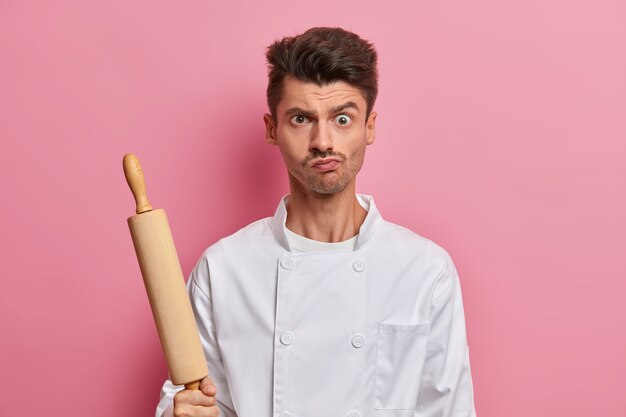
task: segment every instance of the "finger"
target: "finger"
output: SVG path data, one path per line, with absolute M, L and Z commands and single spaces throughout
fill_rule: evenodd
M 217 389 L 212 379 L 208 376 L 207 377 L 200 381 L 200 390 L 206 395 L 211 396 L 215 396 L 217 392 Z
M 208 396 L 199 391 L 192 391 L 190 398 L 190 404 L 197 406 L 204 406 L 202 407 L 215 406 L 216 404 L 216 400 L 214 396 Z
M 215 406 L 208 407 L 198 406 L 192 406 L 191 409 L 191 415 L 199 417 L 218 417 L 220 414 L 220 410 Z
M 196 406 L 204 406 L 202 407 L 215 406 L 216 404 L 216 400 L 214 396 L 207 396 L 200 391 L 196 390 L 189 390 L 185 389 L 180 391 L 175 395 L 174 400 L 174 405 L 180 404 L 184 404 Z

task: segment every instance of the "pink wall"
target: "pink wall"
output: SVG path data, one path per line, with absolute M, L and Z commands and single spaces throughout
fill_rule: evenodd
M 143 162 L 153 205 L 167 209 L 185 275 L 206 246 L 255 219 L 270 215 L 287 187 L 278 151 L 264 144 L 262 120 L 265 83 L 264 49 L 273 39 L 317 25 L 340 25 L 374 41 L 379 50 L 381 75 L 377 142 L 370 148 L 358 190 L 375 195 L 384 216 L 446 246 L 457 263 L 463 286 L 478 414 L 482 417 L 626 416 L 625 256 L 626 196 L 626 6 L 620 1 L 581 2 L 568 0 L 407 2 L 401 5 L 360 1 L 270 2 L 183 1 L 29 2 L 6 0 L 0 3 L 0 254 L 0 391 L 2 416 L 151 416 L 166 372 L 126 224 L 134 207 L 120 168 L 123 153 L 136 152 Z

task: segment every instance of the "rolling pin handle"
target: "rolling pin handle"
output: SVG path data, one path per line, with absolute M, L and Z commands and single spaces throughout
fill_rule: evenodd
M 125 177 L 133 195 L 136 203 L 136 213 L 138 214 L 153 210 L 149 202 L 147 197 L 144 177 L 142 169 L 138 159 L 134 154 L 130 153 L 124 156 L 123 161 L 123 165 Z
M 185 389 L 192 390 L 199 390 L 200 382 L 200 380 L 186 384 L 185 385 Z

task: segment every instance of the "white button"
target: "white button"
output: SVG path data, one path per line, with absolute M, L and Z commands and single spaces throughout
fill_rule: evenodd
M 361 415 L 360 413 L 356 411 L 354 411 L 350 412 L 347 416 L 348 417 L 360 417 Z
M 284 332 L 281 336 L 280 339 L 281 343 L 288 346 L 292 344 L 294 338 L 292 333 L 288 332 Z
M 356 348 L 360 348 L 364 346 L 365 344 L 365 339 L 362 335 L 358 334 L 357 334 L 352 337 L 351 342 L 352 346 Z
M 365 269 L 365 263 L 362 261 L 355 261 L 353 264 L 353 269 L 357 272 L 363 272 Z
M 292 258 L 286 257 L 288 258 L 283 258 L 280 262 L 281 267 L 286 270 L 293 270 L 295 267 L 295 262 Z

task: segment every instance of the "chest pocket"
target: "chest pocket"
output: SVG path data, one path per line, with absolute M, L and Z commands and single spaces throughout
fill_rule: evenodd
M 379 323 L 377 333 L 376 374 L 375 387 L 375 409 L 415 410 L 417 404 L 417 398 L 426 354 L 429 324 L 402 325 Z

